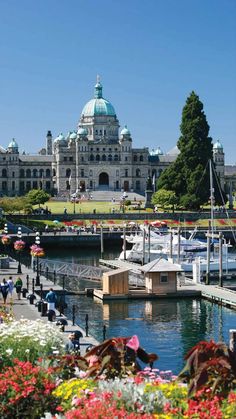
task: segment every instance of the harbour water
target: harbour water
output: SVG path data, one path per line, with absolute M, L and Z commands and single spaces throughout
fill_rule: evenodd
M 107 337 L 138 335 L 142 346 L 149 352 L 155 352 L 160 357 L 155 366 L 160 369 L 171 369 L 174 373 L 178 373 L 184 365 L 183 357 L 191 347 L 201 340 L 207 340 L 224 341 L 228 344 L 229 334 L 229 329 L 236 328 L 236 312 L 227 308 L 216 305 L 202 299 L 171 299 L 148 301 L 143 300 L 121 301 L 111 301 L 104 304 L 99 300 L 83 296 L 67 296 L 68 307 L 67 316 L 72 317 L 71 307 L 74 303 L 77 307 L 76 314 L 76 322 L 83 327 L 85 326 L 85 314 L 89 315 L 89 331 L 97 340 L 102 340 L 104 324 L 107 328 Z M 97 265 L 100 255 L 99 251 L 84 249 L 53 250 L 47 249 L 47 258 L 64 260 L 70 262 Z M 119 248 L 105 252 L 104 258 L 115 258 L 119 253 Z M 81 281 L 80 288 L 89 284 Z

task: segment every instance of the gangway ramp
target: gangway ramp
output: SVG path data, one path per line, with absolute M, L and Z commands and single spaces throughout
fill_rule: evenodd
M 67 276 L 76 277 L 80 279 L 101 280 L 103 273 L 105 269 L 100 267 L 94 266 L 77 264 L 69 262 L 63 262 L 59 260 L 41 259 L 40 262 L 40 267 L 41 271 L 51 273 L 51 274 L 55 272 L 56 275 L 63 275 Z

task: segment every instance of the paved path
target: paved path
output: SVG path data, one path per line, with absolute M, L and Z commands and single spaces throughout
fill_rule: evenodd
M 41 314 L 35 306 L 34 304 L 30 304 L 28 299 L 22 297 L 18 301 L 15 289 L 13 292 L 13 304 L 12 306 L 14 315 L 17 320 L 23 317 L 27 319 L 32 320 L 40 319 L 45 322 L 49 322 L 47 316 L 41 316 Z M 11 262 L 9 269 L 0 269 L 0 280 L 1 283 L 4 277 L 7 281 L 11 275 L 14 282 L 20 276 L 23 282 L 23 288 L 26 288 L 27 281 L 26 276 L 29 275 L 30 284 L 32 283 L 32 278 L 35 278 L 35 273 L 31 270 L 22 265 L 22 275 L 17 274 L 17 262 Z M 96 345 L 99 343 L 96 339 L 91 336 L 86 337 L 85 331 L 81 327 L 77 325 L 73 326 L 71 321 L 67 319 L 68 324 L 65 328 L 65 341 L 69 340 L 68 339 L 68 334 L 74 331 L 78 330 L 82 332 L 83 336 L 80 340 L 81 346 L 81 354 L 84 354 L 86 349 L 90 345 Z M 63 288 L 58 285 L 53 285 L 53 283 L 41 275 L 40 277 L 40 281 L 43 285 L 43 290 L 48 290 L 52 287 L 57 292 L 63 292 Z M 40 289 L 39 287 L 35 287 L 35 294 L 38 301 L 40 298 L 38 293 Z M 10 298 L 8 294 L 7 306 L 10 306 Z M 61 318 L 58 311 L 56 310 L 57 319 Z M 2 296 L 0 298 L 0 305 L 4 304 L 3 303 Z M 30 286 L 30 294 L 32 291 L 31 284 Z

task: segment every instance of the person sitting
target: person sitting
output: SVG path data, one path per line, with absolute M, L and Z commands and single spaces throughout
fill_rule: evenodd
M 80 338 L 83 336 L 81 332 L 79 331 L 75 331 L 74 333 L 70 333 L 68 337 L 69 338 L 69 342 L 66 343 L 65 349 L 67 353 L 73 352 L 80 353 Z

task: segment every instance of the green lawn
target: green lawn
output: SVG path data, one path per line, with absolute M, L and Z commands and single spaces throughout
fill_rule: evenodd
M 120 208 L 120 203 L 118 202 L 114 203 L 110 202 L 88 201 L 85 201 L 81 203 L 76 203 L 74 204 L 70 202 L 65 202 L 49 201 L 42 207 L 44 208 L 48 207 L 49 210 L 51 210 L 52 214 L 60 214 L 64 212 L 64 208 L 66 208 L 68 214 L 73 214 L 75 209 L 75 214 L 86 213 L 94 213 L 94 210 L 96 210 L 96 213 L 112 213 L 113 208 L 117 214 L 123 211 Z M 125 208 L 126 213 L 131 211 L 138 214 L 139 210 L 134 210 L 135 202 L 131 207 Z M 152 212 L 152 210 L 148 210 L 145 212 Z M 144 210 L 141 211 L 144 212 Z

